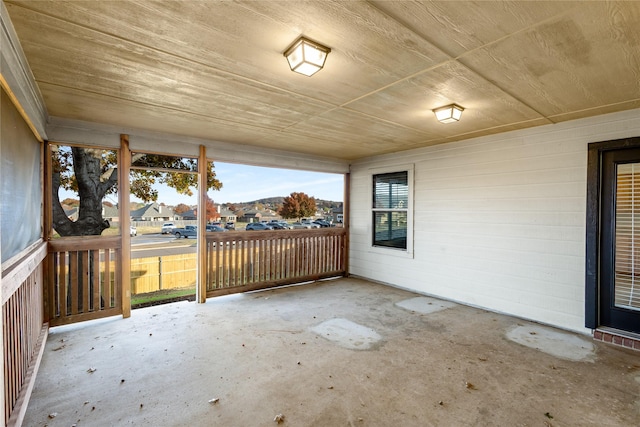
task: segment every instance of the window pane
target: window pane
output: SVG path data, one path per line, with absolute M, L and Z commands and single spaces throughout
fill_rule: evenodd
M 408 205 L 408 197 L 409 193 L 408 180 L 408 172 L 402 172 L 392 173 L 386 174 L 374 175 L 373 198 L 373 208 L 384 209 L 407 209 Z
M 631 310 L 640 310 L 640 280 L 639 276 L 640 270 L 640 163 L 631 163 L 617 165 L 616 207 L 615 258 L 615 284 L 614 288 L 615 306 Z
M 382 212 L 378 211 L 373 213 L 374 231 L 373 241 L 374 246 L 380 246 L 407 249 L 407 212 Z

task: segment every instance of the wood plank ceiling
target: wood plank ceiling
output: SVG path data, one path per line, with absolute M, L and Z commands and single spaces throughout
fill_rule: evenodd
M 290 1 L 68 1 L 4 1 L 51 116 L 285 150 L 347 160 L 640 107 L 640 2 L 546 2 Z M 325 68 L 311 78 L 291 72 L 282 53 L 301 34 L 331 47 Z M 431 109 L 455 102 L 466 108 L 459 123 L 438 124 Z

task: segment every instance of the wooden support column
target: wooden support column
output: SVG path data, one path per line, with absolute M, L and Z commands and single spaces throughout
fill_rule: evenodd
M 198 226 L 197 241 L 197 271 L 196 294 L 196 302 L 201 303 L 206 302 L 206 275 L 207 258 L 206 243 L 206 226 L 207 222 L 206 213 L 207 179 L 207 175 L 208 169 L 206 153 L 206 147 L 201 144 L 198 162 L 198 208 L 197 222 Z
M 344 252 L 344 269 L 345 271 L 344 276 L 347 277 L 349 276 L 349 240 L 350 232 L 349 228 L 350 210 L 350 173 L 346 173 L 344 176 L 344 191 L 343 198 L 344 196 L 343 209 L 343 226 L 346 231 L 345 237 Z
M 42 178 L 43 198 L 43 240 L 48 243 L 52 237 L 52 213 L 53 211 L 52 206 L 53 200 L 52 191 L 52 181 L 53 159 L 50 142 L 44 141 L 42 152 L 43 166 Z M 43 300 L 44 310 L 43 321 L 46 323 L 50 321 L 53 310 L 51 306 L 51 297 L 53 288 L 54 278 L 50 273 L 44 274 L 43 293 Z M 48 256 L 44 263 L 45 272 L 53 271 L 52 258 Z
M 127 318 L 131 316 L 131 276 L 130 272 L 131 250 L 131 239 L 129 229 L 131 223 L 130 218 L 130 191 L 129 178 L 131 162 L 131 153 L 129 147 L 129 136 L 123 133 L 120 137 L 120 146 L 118 168 L 118 183 L 119 205 L 121 240 L 121 260 L 120 279 L 122 291 L 122 308 L 123 318 Z

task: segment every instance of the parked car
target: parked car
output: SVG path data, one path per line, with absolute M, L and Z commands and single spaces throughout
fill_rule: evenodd
M 224 228 L 228 230 L 235 230 L 235 223 L 231 221 L 230 221 L 225 224 Z
M 131 237 L 136 236 L 137 236 L 137 228 L 135 226 L 131 225 L 130 226 L 130 235 Z
M 173 235 L 177 238 L 183 237 L 185 238 L 192 237 L 196 237 L 197 235 L 197 226 L 189 225 L 188 225 L 183 228 L 174 228 L 172 231 Z
M 223 228 L 219 225 L 214 224 L 210 224 L 206 226 L 206 231 L 209 232 L 227 232 L 228 230 L 224 228 Z
M 310 228 L 321 228 L 321 226 L 310 219 L 304 219 L 304 218 L 300 221 L 304 224 L 306 224 L 310 226 Z
M 271 222 L 267 225 L 270 225 L 274 229 L 278 230 L 291 229 L 291 226 L 287 223 L 283 221 L 279 221 L 281 222 Z
M 250 223 L 246 226 L 245 230 L 249 231 L 254 230 L 252 231 L 272 230 L 273 230 L 273 226 L 263 223 Z
M 292 229 L 310 229 L 312 228 L 311 224 L 298 222 L 293 222 L 295 223 L 290 224 Z
M 330 222 L 323 219 L 317 219 L 312 222 L 321 226 L 320 227 L 324 228 L 331 227 L 332 225 Z
M 176 227 L 174 223 L 172 222 L 167 222 L 163 224 L 161 230 L 161 234 L 171 234 Z

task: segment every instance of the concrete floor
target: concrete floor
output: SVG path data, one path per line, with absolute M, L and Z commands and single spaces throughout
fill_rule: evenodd
M 278 413 L 285 417 L 280 426 L 640 426 L 640 354 L 507 316 L 441 301 L 356 279 L 341 279 L 308 285 L 211 299 L 205 304 L 183 302 L 132 311 L 131 319 L 115 318 L 52 330 L 25 420 L 24 426 L 273 426 Z

